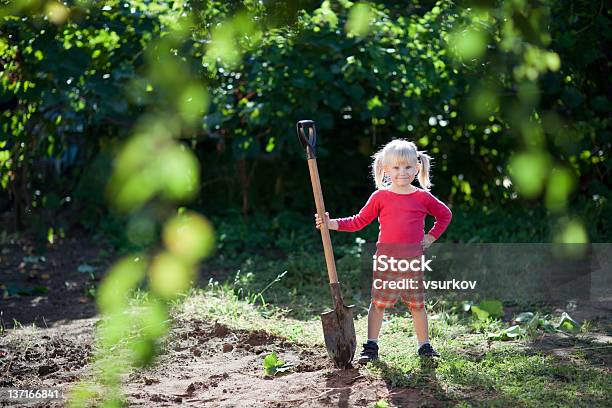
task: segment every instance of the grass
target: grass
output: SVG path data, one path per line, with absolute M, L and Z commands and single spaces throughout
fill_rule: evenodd
M 196 318 L 219 322 L 238 329 L 253 330 L 264 330 L 272 334 L 284 337 L 294 342 L 309 345 L 323 345 L 321 325 L 316 315 L 308 320 L 299 320 L 287 316 L 287 310 L 272 306 L 264 306 L 251 303 L 245 300 L 241 300 L 233 291 L 218 285 L 213 284 L 209 288 L 194 290 L 180 302 L 175 303 L 174 315 L 180 319 Z
M 444 357 L 435 368 L 425 363 L 416 355 L 416 339 L 409 313 L 398 310 L 386 315 L 381 334 L 381 361 L 368 367 L 369 374 L 380 377 L 393 387 L 407 387 L 421 390 L 436 400 L 448 405 L 463 404 L 458 406 L 608 406 L 612 404 L 612 379 L 607 366 L 593 363 L 591 345 L 599 344 L 600 353 L 610 353 L 611 348 L 591 341 L 588 330 L 599 329 L 591 321 L 577 333 L 558 334 L 563 339 L 570 339 L 570 344 L 561 355 L 547 352 L 537 345 L 543 335 L 541 331 L 510 341 L 490 341 L 486 335 L 509 324 L 499 319 L 479 321 L 469 313 L 464 313 L 450 302 L 438 301 L 429 303 L 430 334 L 432 342 Z M 278 281 L 271 285 L 266 284 L 268 296 L 252 297 L 245 296 L 238 279 L 237 287 L 231 282 L 220 283 L 213 280 L 207 287 L 193 290 L 174 305 L 177 316 L 187 319 L 191 317 L 221 322 L 237 329 L 263 330 L 301 344 L 324 347 L 321 323 L 316 311 L 328 303 L 328 293 L 319 287 L 305 289 L 310 293 L 319 293 L 306 304 L 312 306 L 308 312 L 295 313 L 296 306 L 286 307 L 284 303 L 270 302 L 270 299 L 295 299 L 293 294 L 282 296 L 285 287 Z M 359 344 L 367 336 L 367 314 L 363 306 L 356 314 L 355 326 Z

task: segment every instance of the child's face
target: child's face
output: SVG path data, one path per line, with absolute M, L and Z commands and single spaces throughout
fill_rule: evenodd
M 396 187 L 406 187 L 411 184 L 414 180 L 416 175 L 420 169 L 420 163 L 395 163 L 395 164 L 385 167 L 385 172 L 390 178 L 392 185 Z

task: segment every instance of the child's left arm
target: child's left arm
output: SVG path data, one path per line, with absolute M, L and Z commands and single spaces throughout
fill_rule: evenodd
M 434 216 L 435 222 L 433 226 L 425 237 L 424 240 L 424 244 L 429 245 L 440 237 L 449 225 L 452 218 L 452 212 L 444 203 L 431 194 L 429 192 L 425 204 L 427 210 L 430 215 Z

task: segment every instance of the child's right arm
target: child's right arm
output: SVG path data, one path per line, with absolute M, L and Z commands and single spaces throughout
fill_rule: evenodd
M 376 193 L 375 191 L 370 197 L 359 213 L 350 217 L 331 219 L 330 220 L 327 212 L 326 215 L 329 229 L 338 230 L 336 231 L 354 232 L 360 230 L 371 223 L 374 219 L 378 217 L 380 211 L 380 207 Z M 320 221 L 317 221 L 317 228 L 319 229 Z M 316 221 L 319 216 L 315 215 Z

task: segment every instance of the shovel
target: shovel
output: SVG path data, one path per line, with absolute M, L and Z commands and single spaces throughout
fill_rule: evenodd
M 331 241 L 327 224 L 323 222 L 320 228 L 334 309 L 321 314 L 324 337 L 328 354 L 337 368 L 345 368 L 349 367 L 354 356 L 356 347 L 356 339 L 352 309 L 354 305 L 346 306 L 342 297 L 338 280 Z M 307 159 L 317 212 L 321 220 L 325 220 L 325 209 L 316 161 L 316 130 L 314 122 L 310 120 L 302 120 L 297 123 L 297 130 L 298 138 L 302 146 L 306 151 Z

